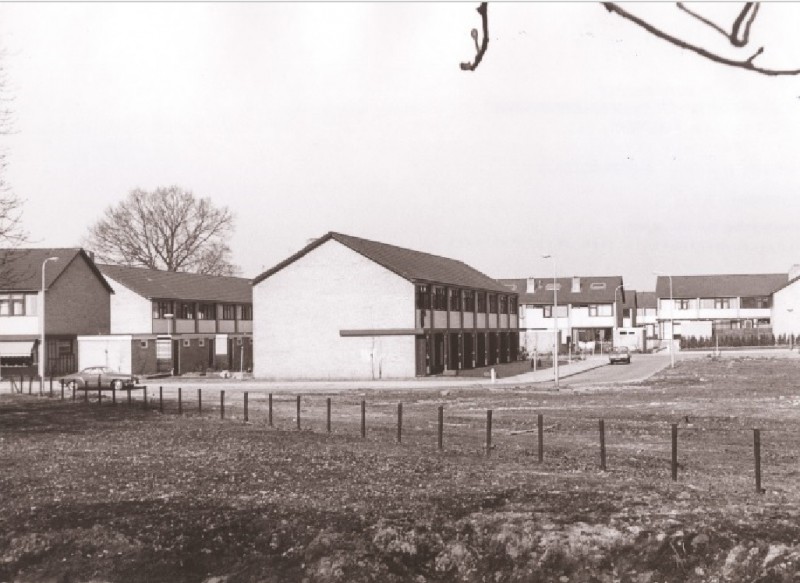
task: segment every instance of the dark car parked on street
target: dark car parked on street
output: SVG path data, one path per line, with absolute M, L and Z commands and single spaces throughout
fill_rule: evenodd
M 117 372 L 106 366 L 95 366 L 86 368 L 78 372 L 63 377 L 62 379 L 65 384 L 71 388 L 77 389 L 92 388 L 113 388 L 117 390 L 132 387 L 137 384 L 139 379 L 133 375 Z
M 625 346 L 618 347 L 614 347 L 609 353 L 609 363 L 614 364 L 618 362 L 623 362 L 627 364 L 631 364 L 631 354 L 629 348 Z

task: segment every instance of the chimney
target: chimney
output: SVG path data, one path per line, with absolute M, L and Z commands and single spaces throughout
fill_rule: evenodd
M 528 277 L 526 281 L 526 293 L 533 293 L 536 291 L 535 286 L 535 278 L 531 277 Z
M 573 277 L 572 280 L 571 293 L 580 293 L 581 289 L 581 282 L 580 277 Z
M 788 276 L 788 280 L 790 281 L 800 276 L 800 264 L 793 264 L 789 270 Z

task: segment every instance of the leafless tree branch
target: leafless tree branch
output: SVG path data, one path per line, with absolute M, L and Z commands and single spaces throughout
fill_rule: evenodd
M 772 69 L 760 67 L 754 64 L 754 59 L 763 52 L 763 47 L 746 60 L 731 59 L 711 52 L 667 33 L 636 16 L 612 2 L 604 2 L 603 5 L 608 12 L 614 13 L 632 22 L 657 37 L 681 48 L 686 49 L 717 63 L 743 69 L 770 76 L 800 75 L 800 69 Z M 746 26 L 745 36 L 748 36 L 754 14 Z M 736 30 L 738 35 L 738 29 L 735 25 Z
M 677 7 L 694 18 L 715 30 L 727 38 L 732 45 L 740 48 L 748 45 L 750 29 L 757 15 L 759 9 L 760 3 L 756 2 L 747 2 L 742 9 L 733 23 L 731 32 L 729 33 L 715 23 L 690 9 L 683 2 L 677 2 Z M 740 36 L 740 30 L 743 22 L 745 26 L 743 32 Z
M 462 62 L 460 66 L 462 70 L 469 71 L 474 71 L 478 66 L 482 60 L 488 48 L 489 41 L 488 26 L 488 3 L 483 1 L 476 10 L 480 14 L 482 21 L 483 38 L 479 46 L 478 41 L 478 30 L 473 28 L 471 34 L 476 46 L 476 55 L 473 62 Z
M 174 185 L 149 192 L 139 189 L 132 190 L 126 199 L 117 205 L 106 209 L 101 219 L 91 228 L 87 245 L 101 261 L 173 271 L 180 271 L 219 275 L 238 274 L 238 268 L 230 262 L 230 249 L 226 242 L 233 231 L 233 216 L 227 207 L 217 208 L 206 198 L 198 199 L 190 192 Z
M 5 178 L 7 165 L 6 147 L 0 143 L 0 245 L 7 247 L 15 247 L 26 241 L 28 236 L 21 225 L 23 201 L 15 195 Z M 0 137 L 11 134 L 11 111 L 8 104 L 10 100 L 6 91 L 6 72 L 2 63 L 4 53 L 0 49 Z

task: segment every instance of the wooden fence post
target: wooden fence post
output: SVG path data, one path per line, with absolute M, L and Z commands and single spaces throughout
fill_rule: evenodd
M 273 425 L 273 394 L 269 392 L 268 397 L 268 424 L 271 428 Z
M 225 392 L 223 389 L 220 393 L 220 419 L 224 419 L 225 415 Z
M 159 386 L 159 409 L 163 414 L 163 386 Z
M 127 404 L 130 408 L 132 402 L 131 389 L 129 388 L 127 388 Z
M 63 401 L 65 398 L 65 384 L 62 378 L 60 382 L 61 394 L 61 400 Z
M 49 390 L 50 396 L 52 399 L 53 395 L 53 379 L 51 375 L 49 378 Z
M 198 407 L 198 413 L 202 415 L 202 389 L 197 389 Z
M 301 430 L 301 396 L 297 394 L 296 399 L 296 422 L 297 430 Z
M 180 386 L 178 389 L 178 412 L 180 416 L 182 413 L 182 389 Z
M 537 416 L 538 452 L 538 461 L 540 464 L 543 463 L 543 454 L 544 450 L 543 443 L 543 414 L 539 413 Z
M 403 409 L 402 403 L 398 403 L 397 408 L 397 442 L 398 444 L 402 442 L 402 412 L 403 414 L 402 407 Z
M 361 437 L 363 440 L 366 436 L 366 414 L 365 416 L 366 408 L 366 403 L 363 398 L 361 401 Z
M 486 458 L 490 456 L 492 445 L 491 443 L 492 439 L 492 410 L 487 408 L 486 415 L 486 441 L 485 446 L 486 450 L 485 452 Z
M 441 404 L 438 408 L 438 422 L 437 439 L 438 449 L 441 451 L 443 448 L 443 422 L 444 416 L 443 412 L 444 408 Z
M 111 390 L 112 388 L 112 405 L 116 405 L 116 388 L 115 384 L 112 383 Z
M 98 385 L 97 393 L 98 391 L 98 405 L 102 405 L 102 390 Z
M 142 389 L 143 391 L 143 403 L 142 408 L 145 410 L 149 409 L 148 408 L 148 400 L 147 385 L 144 385 Z
M 760 429 L 753 429 L 754 437 L 754 450 L 755 472 L 755 485 L 757 493 L 762 494 L 763 492 L 761 485 L 761 450 Z
M 678 453 L 677 449 L 678 445 L 678 424 L 672 424 L 671 429 L 672 454 L 671 459 L 671 472 L 673 481 L 677 481 L 678 477 Z
M 244 421 L 246 424 L 249 420 L 248 403 L 248 392 L 244 392 L 243 398 L 244 400 Z
M 605 433 L 604 420 L 600 418 L 599 422 L 600 444 L 600 468 L 602 471 L 606 471 L 606 454 L 605 437 Z
M 327 433 L 331 433 L 331 399 L 329 396 L 326 401 L 326 421 Z

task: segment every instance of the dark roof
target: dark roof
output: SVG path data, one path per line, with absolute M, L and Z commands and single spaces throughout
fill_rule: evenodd
M 628 291 L 624 294 L 624 298 L 622 304 L 623 308 L 628 308 L 635 309 L 637 306 L 637 298 L 638 298 L 636 290 L 626 290 Z
M 649 309 L 653 308 L 657 308 L 657 300 L 655 292 L 636 292 L 636 299 L 638 308 L 645 308 Z
M 404 278 L 414 283 L 435 283 L 482 290 L 487 290 L 507 293 L 510 291 L 495 280 L 460 261 L 422 252 L 333 232 L 329 232 L 321 238 L 317 239 L 296 253 L 260 275 L 253 280 L 254 286 L 304 256 L 329 240 L 334 240 Z
M 623 282 L 622 276 L 599 276 L 585 277 L 578 277 L 580 285 L 579 291 L 572 292 L 573 278 L 558 278 L 559 289 L 557 299 L 560 304 L 569 304 L 613 303 L 615 299 L 615 291 Z M 553 277 L 548 278 L 533 278 L 535 292 L 527 293 L 527 279 L 503 279 L 497 280 L 509 289 L 517 288 L 520 292 L 519 304 L 553 305 Z M 620 299 L 625 300 L 625 291 L 623 286 L 620 290 Z
M 786 284 L 789 275 L 785 274 L 745 274 L 678 276 L 672 276 L 672 295 L 676 298 L 748 297 L 755 296 L 767 296 Z M 656 297 L 661 298 L 670 298 L 670 277 L 662 275 L 657 277 L 656 284 Z
M 102 284 L 113 294 L 113 289 L 103 276 L 90 256 L 82 248 L 16 248 L 14 249 L 0 249 L 0 289 L 7 291 L 40 291 L 42 286 L 42 267 L 44 260 L 53 256 L 59 260 L 49 262 L 44 270 L 45 274 L 45 286 L 48 290 L 74 260 L 85 260 Z
M 106 276 L 147 299 L 169 299 L 193 301 L 211 301 L 241 303 L 252 303 L 252 289 L 251 280 L 245 278 L 224 276 L 214 276 L 190 273 L 156 270 L 140 267 L 101 264 L 99 268 Z

